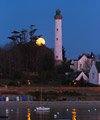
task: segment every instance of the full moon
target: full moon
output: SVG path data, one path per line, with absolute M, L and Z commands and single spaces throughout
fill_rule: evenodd
M 43 38 L 39 38 L 36 40 L 36 44 L 39 46 L 45 45 L 45 40 Z

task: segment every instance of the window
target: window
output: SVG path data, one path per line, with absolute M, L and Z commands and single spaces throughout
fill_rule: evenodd
M 58 38 L 55 39 L 58 40 Z
M 58 27 L 57 30 L 58 32 Z
M 58 58 L 58 56 L 55 57 Z
M 82 68 L 82 64 L 80 64 L 80 68 Z
M 94 73 L 92 73 L 92 77 L 94 80 Z

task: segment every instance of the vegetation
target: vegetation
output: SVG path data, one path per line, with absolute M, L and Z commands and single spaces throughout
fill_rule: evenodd
M 63 58 L 63 62 L 66 62 L 66 58 L 65 54 L 66 52 L 64 46 L 62 46 L 62 52 Z
M 4 48 L 0 48 L 0 86 L 6 86 L 4 85 L 13 86 L 33 86 L 38 85 L 38 86 L 42 85 L 51 86 L 59 86 L 64 85 L 68 86 L 69 84 L 68 78 L 67 78 L 65 74 L 66 70 L 69 71 L 71 71 L 69 63 L 66 63 L 66 61 L 65 52 L 66 52 L 64 47 L 62 47 L 63 56 L 63 60 L 62 64 L 56 67 L 54 65 L 54 56 L 52 50 L 46 47 L 45 45 L 39 46 L 36 44 L 36 40 L 42 36 L 43 35 L 37 35 L 35 34 L 37 30 L 37 29 L 34 28 L 34 24 L 30 26 L 30 31 L 24 29 L 21 31 L 14 31 L 10 33 L 13 34 L 9 37 L 7 38 L 11 39 L 11 43 L 4 46 Z
M 9 37 L 7 37 L 13 41 L 9 44 L 5 45 L 5 47 L 4 48 L 0 48 L 0 78 L 3 79 L 25 80 L 30 79 L 37 79 L 37 76 L 40 75 L 42 76 L 42 73 L 49 72 L 53 71 L 54 69 L 54 58 L 52 50 L 51 50 L 44 45 L 40 46 L 37 46 L 36 43 L 37 38 L 41 37 L 41 35 L 35 35 L 35 33 L 37 30 L 38 29 L 33 29 L 34 27 L 34 25 L 31 25 L 29 33 L 27 30 L 22 30 L 21 32 L 17 31 L 13 31 L 12 34 L 13 35 Z M 15 84 L 14 81 L 11 81 L 7 84 L 9 85 L 17 85 L 17 83 Z M 21 84 L 21 81 L 20 82 Z
M 46 92 L 43 92 L 42 95 L 42 99 L 45 100 L 54 100 L 55 98 L 55 100 L 66 97 L 73 97 L 71 96 L 77 97 L 78 96 L 79 97 L 80 96 L 81 98 L 82 94 L 81 93 L 72 91 L 71 92 L 67 91 L 61 92 L 50 91 Z M 35 96 L 36 98 L 36 100 L 40 100 L 40 92 L 39 91 L 37 92 L 32 92 L 26 93 L 32 96 Z
M 2 87 L 6 85 L 9 86 L 42 86 L 40 85 L 47 86 L 73 86 L 72 81 L 69 80 L 68 76 L 65 75 L 66 72 L 73 72 L 72 68 L 71 70 L 70 68 L 70 64 L 68 61 L 66 64 L 66 59 L 65 54 L 66 52 L 64 47 L 62 47 L 63 59 L 63 63 L 55 67 L 54 64 L 54 56 L 52 50 L 46 47 L 45 45 L 39 46 L 36 44 L 36 40 L 43 35 L 37 35 L 34 33 L 38 30 L 36 29 L 34 29 L 34 25 L 31 25 L 30 27 L 30 31 L 29 31 L 25 29 L 21 31 L 14 31 L 10 34 L 13 34 L 9 37 L 7 38 L 11 39 L 12 42 L 10 44 L 6 44 L 4 48 L 0 48 L 0 86 Z M 79 80 L 81 81 L 76 85 L 79 86 L 84 86 L 86 85 L 83 80 Z

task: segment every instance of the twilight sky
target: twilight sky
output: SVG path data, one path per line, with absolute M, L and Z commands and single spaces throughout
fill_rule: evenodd
M 59 9 L 61 10 L 61 13 L 63 17 L 63 22 L 62 26 L 63 30 L 62 29 L 63 41 L 63 46 L 65 47 L 66 51 L 66 57 L 69 58 L 76 58 L 83 53 L 89 53 L 92 51 L 96 54 L 100 54 L 100 0 L 0 0 L 0 46 L 10 42 L 10 40 L 6 37 L 11 36 L 11 32 L 15 30 L 20 31 L 23 29 L 29 29 L 30 25 L 35 25 L 35 27 L 39 30 L 35 33 L 38 35 L 44 35 L 42 36 L 46 41 L 46 46 L 50 48 L 54 48 L 54 15 L 56 14 L 56 10 Z

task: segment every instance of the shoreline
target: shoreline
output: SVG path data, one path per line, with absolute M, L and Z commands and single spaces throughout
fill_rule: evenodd
M 6 101 L 1 102 L 0 100 L 0 106 L 3 107 L 14 107 L 29 108 L 27 107 L 32 108 L 33 108 L 33 109 L 37 107 L 38 106 L 44 106 L 52 108 L 50 109 L 61 108 L 88 108 L 86 107 L 93 108 L 100 108 L 100 101 L 42 101 L 42 103 L 39 102 L 41 101 L 13 101 L 15 102 L 10 101 L 6 102 Z
M 51 86 L 47 87 L 48 86 L 42 87 L 44 86 L 40 87 L 36 86 L 38 87 L 4 87 L 0 88 L 0 98 L 4 98 L 2 99 L 6 100 L 6 97 L 9 97 L 9 100 L 11 101 L 10 99 L 15 99 L 16 101 L 18 96 L 20 101 L 24 100 L 23 99 L 23 96 L 25 96 L 27 101 L 29 101 L 31 96 L 32 98 L 33 96 L 33 100 L 37 101 L 40 100 L 41 88 L 42 88 L 43 99 L 41 100 L 50 101 L 66 101 L 71 100 L 88 101 L 100 101 L 100 87 L 49 87 Z

